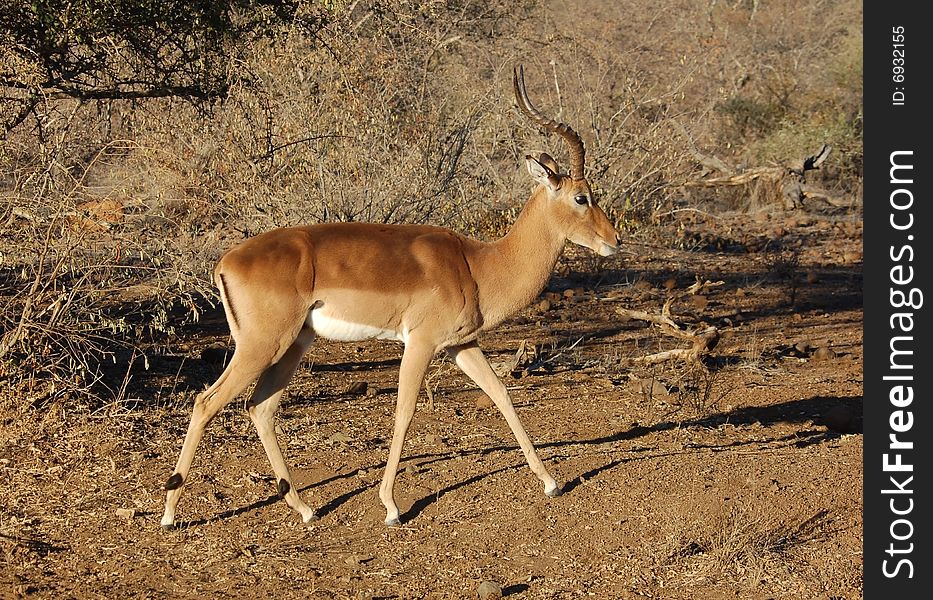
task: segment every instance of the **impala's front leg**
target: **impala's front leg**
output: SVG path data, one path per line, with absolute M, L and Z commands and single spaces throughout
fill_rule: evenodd
M 464 373 L 472 379 L 493 401 L 505 418 L 520 446 L 532 471 L 544 484 L 545 494 L 551 497 L 560 495 L 561 489 L 557 482 L 549 473 L 537 453 L 514 408 L 506 388 L 491 367 L 477 344 L 474 342 L 448 349 L 449 354 Z
M 387 515 L 385 521 L 387 526 L 400 526 L 399 511 L 394 499 L 394 484 L 407 432 L 416 409 L 418 395 L 428 366 L 436 350 L 432 344 L 414 339 L 408 339 L 401 363 L 394 431 L 389 454 L 379 493 L 380 498 L 386 509 Z

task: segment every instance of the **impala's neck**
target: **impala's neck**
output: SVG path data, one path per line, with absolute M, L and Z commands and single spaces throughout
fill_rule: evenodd
M 550 217 L 547 203 L 551 201 L 540 186 L 525 206 L 509 232 L 499 240 L 482 246 L 471 261 L 471 268 L 478 286 L 480 306 L 483 317 L 483 330 L 493 327 L 525 307 L 544 289 L 566 241 L 566 234 Z

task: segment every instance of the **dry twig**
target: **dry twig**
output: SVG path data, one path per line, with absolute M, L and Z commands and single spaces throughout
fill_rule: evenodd
M 677 300 L 689 295 L 694 295 L 710 288 L 723 285 L 723 281 L 714 282 L 698 280 L 682 292 L 672 294 L 665 302 L 660 314 L 652 314 L 645 311 L 621 308 L 617 309 L 619 313 L 632 319 L 649 322 L 656 325 L 667 335 L 685 340 L 691 343 L 691 347 L 674 349 L 628 360 L 636 364 L 652 365 L 672 360 L 682 360 L 686 362 L 697 362 L 717 345 L 720 335 L 716 327 L 710 326 L 702 330 L 693 332 L 682 329 L 673 318 L 671 311 L 672 304 Z

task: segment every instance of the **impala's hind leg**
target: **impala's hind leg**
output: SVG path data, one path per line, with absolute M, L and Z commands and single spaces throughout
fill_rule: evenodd
M 269 367 L 263 372 L 247 405 L 250 417 L 257 431 L 277 480 L 278 491 L 290 507 L 298 512 L 305 523 L 316 519 L 314 511 L 303 502 L 294 486 L 286 463 L 275 435 L 273 416 L 278 407 L 283 391 L 297 369 L 302 358 L 314 339 L 314 332 L 306 326 L 299 334 L 297 338 L 277 363 Z
M 206 427 L 225 405 L 246 389 L 269 365 L 268 361 L 257 360 L 255 356 L 250 356 L 238 347 L 235 351 L 227 367 L 214 384 L 196 397 L 191 419 L 175 469 L 165 486 L 167 491 L 165 508 L 161 521 L 162 527 L 169 529 L 174 526 L 176 506 L 187 478 L 197 446 L 202 437 Z

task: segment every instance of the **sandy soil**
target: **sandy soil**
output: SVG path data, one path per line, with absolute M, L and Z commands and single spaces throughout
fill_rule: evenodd
M 165 484 L 180 448 L 194 394 L 216 378 L 221 366 L 207 347 L 228 342 L 223 316 L 215 312 L 149 357 L 149 370 L 133 376 L 130 400 L 83 415 L 60 406 L 0 414 L 0 598 L 476 598 L 479 583 L 491 580 L 507 598 L 860 598 L 862 525 L 862 331 L 861 220 L 855 215 L 742 215 L 713 218 L 685 211 L 678 221 L 631 239 L 625 256 L 601 260 L 569 248 L 542 299 L 481 341 L 492 361 L 507 364 L 523 341 L 531 352 L 506 379 L 521 417 L 552 473 L 565 483 L 563 496 L 546 498 L 500 415 L 446 358 L 436 360 L 429 375 L 433 402 L 424 394 L 409 437 L 396 489 L 404 526 L 388 530 L 377 490 L 391 434 L 400 345 L 316 343 L 291 387 L 278 420 L 279 436 L 301 492 L 323 518 L 307 526 L 277 498 L 270 467 L 241 403 L 233 403 L 212 425 L 201 445 L 178 514 L 181 527 L 168 533 L 159 527 Z M 684 326 L 715 325 L 723 337 L 702 368 L 679 363 L 633 366 L 629 359 L 685 345 L 640 321 L 620 317 L 620 306 L 658 313 L 668 295 L 684 289 L 698 278 L 724 284 L 674 303 L 672 312 Z

